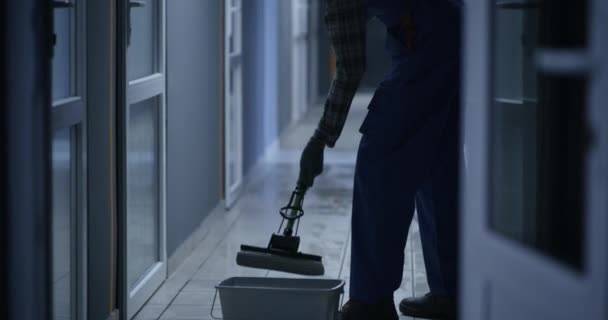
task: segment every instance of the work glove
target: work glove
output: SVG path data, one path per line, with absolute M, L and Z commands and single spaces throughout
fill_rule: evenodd
M 326 145 L 325 141 L 319 133 L 316 131 L 307 144 L 302 153 L 300 161 L 300 171 L 298 181 L 298 185 L 307 188 L 312 187 L 315 178 L 323 172 L 323 163 L 324 149 Z

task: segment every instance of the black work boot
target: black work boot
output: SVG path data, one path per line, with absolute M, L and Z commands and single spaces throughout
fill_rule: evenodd
M 456 302 L 452 299 L 427 293 L 427 294 L 421 297 L 414 297 L 403 299 L 399 305 L 399 309 L 401 313 L 407 316 L 418 318 L 433 319 L 442 319 L 451 320 L 456 319 Z
M 392 299 L 386 299 L 377 304 L 372 304 L 351 300 L 344 305 L 341 310 L 339 320 L 398 320 L 398 317 L 394 303 Z

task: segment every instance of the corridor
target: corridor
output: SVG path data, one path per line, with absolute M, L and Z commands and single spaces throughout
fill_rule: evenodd
M 417 317 L 442 315 L 461 320 L 607 320 L 608 316 L 608 42 L 608 0 L 565 1 L 399 0 L 387 1 L 321 0 L 23 0 L 3 2 L 2 50 L 1 139 L 0 263 L 0 320 L 162 320 L 231 318 L 216 294 L 215 286 L 232 277 L 307 278 L 299 275 L 241 267 L 235 261 L 242 244 L 265 248 L 281 223 L 280 209 L 288 204 L 298 177 L 324 168 L 304 197 L 299 251 L 324 258 L 324 278 L 345 280 L 341 306 L 349 300 L 352 229 L 367 236 L 355 241 L 354 284 L 365 283 L 344 313 L 368 320 L 381 320 L 390 300 L 371 307 L 364 303 L 387 293 L 400 274 L 387 271 L 395 262 L 385 258 L 380 250 L 402 240 L 389 237 L 408 231 L 402 283 L 394 295 L 396 305 L 405 297 L 424 297 L 401 309 Z M 358 167 L 357 207 L 371 214 L 396 213 L 351 224 L 354 176 L 362 121 L 367 117 L 368 150 Z M 428 214 L 415 214 L 410 227 L 397 220 L 412 188 L 430 196 Z M 420 232 L 440 263 L 427 263 L 442 284 L 429 296 Z M 270 297 L 271 308 L 259 304 L 241 308 L 251 320 L 270 320 L 271 316 L 254 314 L 301 301 L 298 297 L 283 303 Z M 335 148 L 325 148 L 339 131 L 355 84 L 358 90 Z
M 255 176 L 251 178 L 243 193 L 230 211 L 216 210 L 202 224 L 205 233 L 201 242 L 174 274 L 168 278 L 136 316 L 136 320 L 169 319 L 212 319 L 210 314 L 215 292 L 214 286 L 224 279 L 236 276 L 271 277 L 293 277 L 294 275 L 278 272 L 244 268 L 236 265 L 235 258 L 241 244 L 266 245 L 272 232 L 276 231 L 280 222 L 278 211 L 287 201 L 297 178 L 299 154 L 319 118 L 321 107 L 317 105 L 297 125 L 289 128 L 281 138 L 279 149 L 268 155 Z M 302 238 L 301 251 L 323 256 L 326 273 L 324 277 L 344 279 L 348 285 L 350 262 L 349 255 L 351 202 L 355 156 L 359 137 L 358 128 L 364 116 L 371 94 L 360 94 L 355 100 L 343 137 L 334 148 L 326 151 L 326 164 L 324 172 L 315 182 L 314 187 L 308 191 L 304 203 L 305 215 L 301 222 L 300 233 Z M 395 295 L 396 302 L 407 296 L 425 294 L 427 288 L 417 223 L 411 226 L 410 238 L 406 249 L 404 278 L 400 289 Z M 214 314 L 221 317 L 221 310 L 216 306 Z M 349 298 L 346 293 L 344 302 Z

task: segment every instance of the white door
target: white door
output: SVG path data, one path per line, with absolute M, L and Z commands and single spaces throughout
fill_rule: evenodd
M 52 1 L 53 11 L 54 54 L 52 64 L 52 187 L 53 204 L 51 233 L 52 237 L 51 249 L 52 255 L 52 295 L 53 319 L 59 320 L 78 319 L 86 319 L 86 199 L 85 150 L 86 132 L 85 128 L 86 108 L 86 82 L 85 57 L 86 53 L 85 11 L 85 0 L 73 0 L 70 2 Z
M 167 274 L 165 243 L 165 180 L 166 162 L 165 129 L 166 125 L 165 108 L 165 0 L 129 0 L 128 7 L 126 77 L 127 77 L 126 108 L 123 112 L 123 132 L 121 165 L 125 170 L 121 182 L 123 194 L 122 212 L 126 213 L 123 222 L 125 226 L 124 237 L 124 248 L 126 263 L 125 287 L 128 293 L 126 314 L 130 320 L 163 282 Z
M 565 1 L 506 1 L 470 0 L 465 4 L 464 71 L 465 76 L 464 121 L 466 160 L 462 230 L 463 239 L 461 309 L 461 320 L 608 319 L 608 238 L 605 231 L 608 226 L 608 82 L 608 24 L 608 2 L 603 0 Z
M 242 7 L 241 0 L 225 0 L 225 46 L 224 50 L 225 54 L 224 59 L 225 63 L 224 88 L 224 124 L 225 134 L 224 143 L 224 159 L 225 165 L 224 169 L 225 203 L 226 207 L 230 208 L 238 197 L 240 191 L 243 183 L 243 151 L 242 112 L 243 104 L 242 97 L 243 93 L 242 78 Z
M 292 0 L 292 53 L 292 121 L 297 121 L 304 115 L 307 109 L 308 101 L 308 74 L 309 70 L 308 65 L 308 38 L 309 30 L 308 26 L 309 0 Z

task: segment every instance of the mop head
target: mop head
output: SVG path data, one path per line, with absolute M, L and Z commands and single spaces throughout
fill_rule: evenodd
M 300 243 L 300 239 L 297 235 L 299 220 L 303 215 L 302 204 L 306 188 L 299 185 L 292 194 L 288 205 L 282 208 L 280 213 L 283 218 L 279 231 L 280 232 L 283 226 L 283 221 L 289 221 L 281 233 L 272 234 L 268 247 L 264 248 L 242 245 L 240 250 L 237 255 L 237 264 L 241 266 L 260 269 L 272 270 L 309 276 L 319 276 L 324 275 L 324 267 L 322 261 L 322 257 L 298 252 Z
M 240 251 L 237 255 L 237 264 L 241 266 L 260 269 L 265 269 L 309 276 L 320 276 L 324 275 L 324 267 L 322 261 L 322 257 L 313 255 L 270 248 L 263 248 L 245 245 L 242 245 Z

